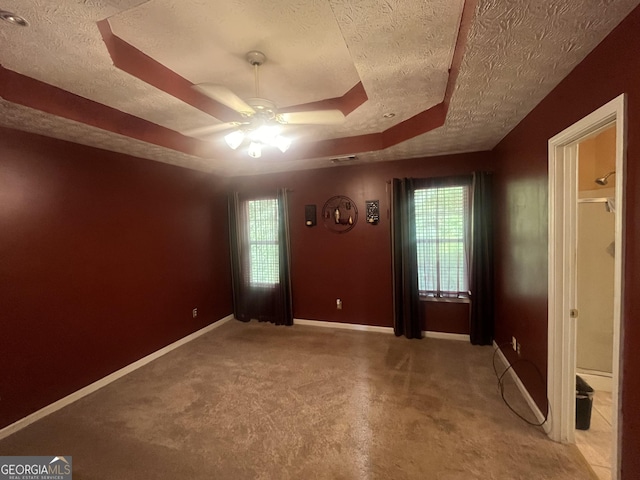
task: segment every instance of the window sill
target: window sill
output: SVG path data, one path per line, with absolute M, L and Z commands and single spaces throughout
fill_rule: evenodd
M 471 303 L 471 299 L 468 297 L 436 297 L 424 295 L 424 296 L 420 295 L 420 301 L 423 302 L 447 303 Z

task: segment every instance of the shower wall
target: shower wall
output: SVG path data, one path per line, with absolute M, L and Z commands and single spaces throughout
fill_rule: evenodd
M 577 299 L 579 314 L 577 324 L 577 368 L 612 374 L 613 343 L 614 263 L 615 214 L 606 210 L 606 203 L 582 203 L 578 203 Z

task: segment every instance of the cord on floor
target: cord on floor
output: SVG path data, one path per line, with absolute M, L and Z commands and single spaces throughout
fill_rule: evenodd
M 543 426 L 548 421 L 548 417 L 550 410 L 550 403 L 548 398 L 546 399 L 547 407 L 543 422 L 537 423 L 531 422 L 512 407 L 504 396 L 504 384 L 503 380 L 506 373 L 519 363 L 527 363 L 532 365 L 537 372 L 543 385 L 545 384 L 544 376 L 536 364 L 527 359 L 519 359 L 511 364 L 505 355 L 505 358 L 509 364 L 501 374 L 498 373 L 495 363 L 495 358 L 498 351 L 503 347 L 508 345 L 511 346 L 511 342 L 508 342 L 497 346 L 494 350 L 492 361 L 493 369 L 495 374 L 502 399 L 506 406 L 517 416 L 528 424 L 535 427 Z

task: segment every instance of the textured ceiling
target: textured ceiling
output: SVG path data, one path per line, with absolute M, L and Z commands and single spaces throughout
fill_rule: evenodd
M 258 49 L 268 55 L 267 61 L 261 71 L 261 95 L 274 101 L 281 107 L 312 102 L 343 95 L 360 80 L 329 4 L 325 1 L 299 0 L 292 2 L 267 2 L 260 0 L 205 2 L 191 2 L 171 0 L 153 0 L 137 8 L 125 11 L 108 20 L 114 33 L 159 62 L 194 83 L 211 82 L 227 86 L 243 98 L 254 97 L 254 76 L 252 68 L 245 59 L 245 52 Z
M 107 18 L 115 35 L 193 83 L 208 81 L 223 84 L 244 98 L 252 96 L 253 72 L 243 58 L 246 51 L 261 48 L 269 58 L 261 70 L 261 93 L 283 107 L 342 96 L 360 81 L 369 99 L 349 114 L 344 125 L 333 127 L 302 127 L 297 130 L 302 143 L 382 132 L 443 101 L 447 87 L 454 87 L 444 125 L 380 151 L 361 142 L 353 153 L 361 163 L 491 149 L 637 5 L 640 0 L 479 0 L 464 42 L 459 73 L 452 86 L 448 72 L 454 56 L 464 1 L 430 1 L 384 0 L 304 0 L 265 2 L 260 0 L 205 1 L 201 0 L 120 0 L 51 1 L 0 0 L 0 8 L 25 16 L 31 25 L 24 29 L 0 21 L 0 64 L 7 69 L 175 131 L 218 123 L 218 119 L 115 67 L 96 24 Z M 331 166 L 328 158 L 283 156 L 254 160 L 233 152 L 206 156 L 191 155 L 133 138 L 124 130 L 116 133 L 5 100 L 0 101 L 0 125 L 33 132 L 181 166 L 230 175 Z M 385 112 L 395 112 L 394 119 L 382 118 Z

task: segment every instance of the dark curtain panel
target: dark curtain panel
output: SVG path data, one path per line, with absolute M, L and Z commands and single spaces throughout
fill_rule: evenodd
M 278 191 L 278 214 L 279 218 L 278 233 L 278 240 L 280 260 L 280 269 L 279 298 L 277 314 L 274 323 L 281 325 L 293 325 L 293 318 L 292 297 L 290 271 L 290 245 L 287 190 L 283 188 Z
M 229 228 L 230 236 L 230 251 L 232 282 L 233 303 L 234 315 L 237 320 L 248 321 L 251 319 L 245 315 L 241 306 L 242 278 L 241 259 L 242 245 L 240 239 L 240 205 L 238 193 L 234 193 L 229 196 L 228 207 Z
M 394 327 L 395 336 L 403 335 L 409 338 L 421 338 L 422 334 L 419 304 L 417 261 L 414 203 L 414 188 L 413 179 L 407 178 L 403 179 L 393 179 L 391 191 L 391 218 L 393 285 Z
M 230 234 L 234 315 L 236 319 L 247 322 L 253 319 L 269 322 L 280 325 L 293 325 L 290 273 L 288 218 L 288 209 L 286 193 L 283 189 L 277 193 L 277 214 L 278 278 L 277 283 L 251 282 L 251 250 L 252 246 L 249 239 L 249 204 L 251 199 L 243 199 L 236 193 L 230 196 L 229 207 Z M 274 221 L 276 215 L 274 210 Z
M 470 283 L 471 296 L 470 321 L 470 340 L 472 344 L 483 345 L 488 345 L 492 343 L 494 331 L 494 293 L 493 289 L 494 271 L 492 201 L 492 177 L 490 173 L 482 172 L 475 172 L 473 176 L 472 253 Z

